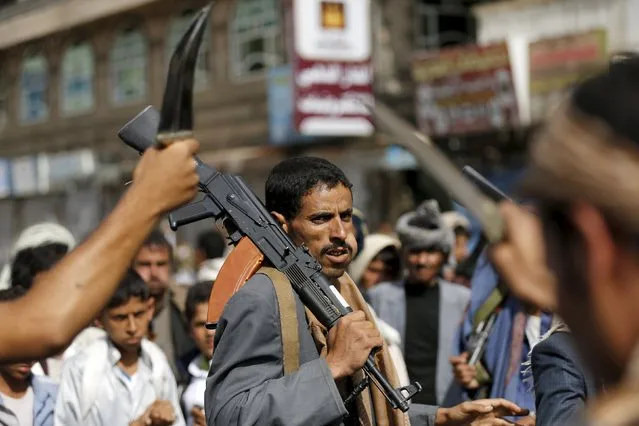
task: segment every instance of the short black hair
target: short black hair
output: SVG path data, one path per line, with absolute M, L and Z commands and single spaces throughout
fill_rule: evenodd
M 639 145 L 639 107 L 639 57 L 634 56 L 611 65 L 608 70 L 586 80 L 576 86 L 571 96 L 572 105 L 579 111 L 604 122 L 611 128 L 614 133 L 628 140 L 634 144 Z
M 226 246 L 224 237 L 218 232 L 214 230 L 208 230 L 210 231 L 205 231 L 199 234 L 197 240 L 197 248 L 203 252 L 207 259 L 221 258 L 223 256 Z
M 124 305 L 132 298 L 137 297 L 144 301 L 149 300 L 150 296 L 150 291 L 147 285 L 140 275 L 132 269 L 129 269 L 124 276 L 114 294 L 104 309 L 112 309 Z
M 265 187 L 265 204 L 268 211 L 280 213 L 287 220 L 291 220 L 297 216 L 301 209 L 302 198 L 319 185 L 325 185 L 331 189 L 341 184 L 352 191 L 352 185 L 342 170 L 325 159 L 314 157 L 296 157 L 282 161 L 272 169 L 267 179 Z
M 454 227 L 453 231 L 456 237 L 459 236 L 464 236 L 470 238 L 471 234 L 470 230 L 463 226 L 459 225 Z
M 24 287 L 26 290 L 32 287 L 34 280 L 37 275 L 50 269 L 66 255 L 68 251 L 68 246 L 60 243 L 52 243 L 39 246 L 26 248 L 18 252 L 13 261 L 11 269 L 11 285 Z
M 186 299 L 185 308 L 185 316 L 188 326 L 193 318 L 197 305 L 203 303 L 208 303 L 210 295 L 212 290 L 213 284 L 211 281 L 203 281 L 195 284 L 189 288 Z
M 169 256 L 172 261 L 173 257 L 173 247 L 166 238 L 162 231 L 155 229 L 149 234 L 143 243 L 141 247 L 166 247 L 169 253 Z
M 16 300 L 23 296 L 27 293 L 27 289 L 23 287 L 19 286 L 15 286 L 7 289 L 0 290 L 0 302 L 6 302 Z
M 380 260 L 387 265 L 389 269 L 388 274 L 392 277 L 392 280 L 396 280 L 400 277 L 401 267 L 401 261 L 399 249 L 394 246 L 388 246 L 383 249 L 376 255 L 374 259 Z

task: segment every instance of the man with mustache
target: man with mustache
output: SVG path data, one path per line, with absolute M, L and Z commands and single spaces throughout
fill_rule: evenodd
M 403 247 L 404 258 L 407 269 L 405 278 L 399 281 L 383 283 L 371 289 L 368 293 L 371 305 L 380 318 L 400 332 L 407 369 L 411 381 L 418 381 L 424 388 L 412 401 L 432 405 L 443 404 L 449 394 L 459 389 L 454 386 L 452 373 L 447 363 L 452 351 L 456 329 L 461 321 L 471 293 L 467 288 L 449 283 L 442 278 L 442 270 L 453 249 L 455 232 L 443 222 L 437 201 L 429 200 L 422 203 L 416 210 L 400 217 L 397 224 L 397 232 Z
M 205 410 L 208 426 L 220 425 L 229 426 L 254 424 L 267 425 L 410 425 L 409 419 L 402 411 L 392 409 L 375 386 L 369 386 L 347 408 L 343 401 L 362 378 L 361 369 L 373 348 L 381 348 L 376 357 L 377 366 L 393 385 L 397 387 L 397 376 L 384 343 L 361 294 L 345 272 L 357 248 L 353 227 L 352 185 L 341 170 L 326 160 L 309 156 L 284 160 L 272 170 L 266 182 L 265 205 L 296 244 L 305 244 L 322 265 L 323 273 L 331 280 L 354 311 L 342 319 L 328 333 L 293 293 L 286 279 L 271 270 L 262 270 L 250 279 L 227 303 L 216 328 L 215 349 L 206 387 Z M 429 425 L 455 425 L 468 424 L 479 417 L 520 411 L 519 407 L 502 400 L 489 400 L 482 403 L 468 403 L 449 409 L 411 405 L 411 417 Z M 294 353 L 287 352 L 283 344 L 288 325 L 295 316 L 297 325 L 292 331 L 299 337 Z M 488 418 L 484 424 L 503 424 L 501 419 Z M 289 360 L 296 355 L 299 362 L 292 369 Z M 288 306 L 284 300 L 287 293 L 292 298 Z

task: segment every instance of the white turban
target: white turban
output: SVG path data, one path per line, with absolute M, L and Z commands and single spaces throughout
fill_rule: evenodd
M 68 229 L 58 224 L 49 222 L 34 225 L 27 228 L 23 231 L 15 242 L 11 249 L 9 263 L 5 264 L 0 274 L 0 289 L 5 289 L 10 287 L 11 271 L 11 264 L 16 255 L 22 250 L 39 246 L 56 243 L 66 245 L 71 252 L 77 243 Z

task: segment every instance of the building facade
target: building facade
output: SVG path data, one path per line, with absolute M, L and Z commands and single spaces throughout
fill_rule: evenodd
M 12 219 L 0 226 L 0 259 L 18 230 L 40 220 L 56 220 L 66 225 L 80 238 L 89 232 L 117 200 L 138 157 L 116 137 L 117 130 L 147 105 L 160 105 L 170 56 L 195 11 L 207 3 L 201 0 L 5 0 L 0 2 L 0 159 L 8 159 L 13 164 L 7 178 L 15 188 L 34 180 L 28 189 L 12 192 L 0 201 L 0 211 Z M 310 144 L 275 146 L 269 143 L 266 75 L 268 68 L 288 63 L 287 34 L 281 0 L 220 0 L 215 2 L 198 61 L 195 79 L 195 134 L 200 141 L 203 160 L 227 171 L 241 174 L 260 196 L 267 171 L 278 161 L 291 155 L 314 154 L 328 158 L 344 168 L 356 187 L 355 204 L 369 213 L 373 225 L 392 221 L 415 202 L 409 183 L 400 166 L 389 164 L 385 140 L 377 136 L 369 138 L 334 138 Z M 375 75 L 374 93 L 414 122 L 414 98 L 410 70 L 412 53 L 417 48 L 434 48 L 473 41 L 475 36 L 474 18 L 470 12 L 471 1 L 437 0 L 372 1 L 372 35 Z M 80 152 L 65 163 L 51 161 L 52 154 Z M 85 171 L 56 179 L 63 168 Z M 193 226 L 185 233 L 191 236 L 200 226 Z

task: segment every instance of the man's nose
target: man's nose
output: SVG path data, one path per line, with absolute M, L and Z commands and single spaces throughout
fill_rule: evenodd
M 157 265 L 151 265 L 150 270 L 150 274 L 152 278 L 159 277 L 161 268 Z
M 137 330 L 137 322 L 136 322 L 134 317 L 132 315 L 128 317 L 127 322 L 127 332 L 131 334 L 134 334 Z
M 430 253 L 426 252 L 427 251 L 423 251 L 418 254 L 418 263 L 421 264 L 429 263 L 430 257 Z
M 342 220 L 339 217 L 332 221 L 330 231 L 331 232 L 330 239 L 336 239 L 342 241 L 346 240 L 347 234 L 346 227 Z

